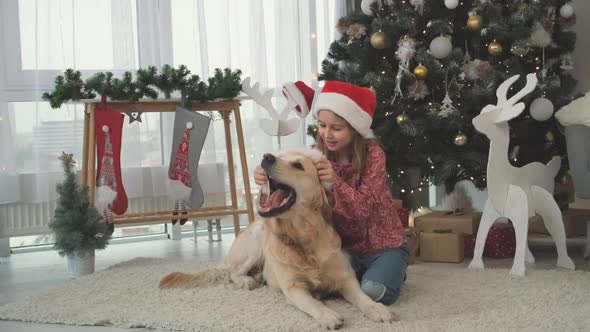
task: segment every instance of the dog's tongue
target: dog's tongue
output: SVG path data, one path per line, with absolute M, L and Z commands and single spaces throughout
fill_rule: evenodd
M 288 196 L 289 192 L 286 190 L 282 189 L 278 189 L 273 192 L 268 201 L 267 206 L 271 208 L 276 208 L 281 206 L 284 199 Z

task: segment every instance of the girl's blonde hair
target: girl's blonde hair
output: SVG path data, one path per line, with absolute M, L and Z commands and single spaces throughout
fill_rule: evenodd
M 346 121 L 347 126 L 351 129 L 353 136 L 351 144 L 351 164 L 354 171 L 363 174 L 365 170 L 368 151 L 368 149 L 371 144 L 379 144 L 379 141 L 375 138 L 367 138 L 362 136 Z M 316 148 L 324 154 L 329 161 L 334 162 L 336 158 L 336 154 L 328 149 L 322 137 L 318 133 Z

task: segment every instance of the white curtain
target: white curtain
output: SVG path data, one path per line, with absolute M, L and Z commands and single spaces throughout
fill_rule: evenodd
M 134 71 L 139 67 L 185 64 L 205 81 L 215 68 L 242 69 L 242 78 L 251 76 L 252 80 L 275 90 L 276 108 L 282 107 L 285 101 L 280 92 L 283 82 L 302 80 L 316 89 L 318 69 L 335 34 L 334 28 L 338 17 L 344 15 L 344 0 L 319 1 L 239 0 L 5 0 L 0 3 L 1 28 L 12 33 L 0 41 L 3 49 L 0 57 L 0 204 L 45 202 L 56 198 L 55 185 L 63 179 L 58 158 L 62 151 L 74 153 L 77 160 L 81 160 L 82 148 L 83 105 L 69 103 L 55 110 L 40 99 L 42 92 L 53 90 L 53 79 L 67 67 L 81 70 L 85 79 L 96 71 L 113 71 L 117 76 L 126 70 Z M 142 122 L 129 124 L 125 117 L 122 150 L 122 174 L 125 188 L 129 198 L 160 195 L 170 157 L 173 114 L 143 113 Z M 277 148 L 276 140 L 259 131 L 258 120 L 267 113 L 250 101 L 243 101 L 241 111 L 250 174 L 264 153 Z M 213 121 L 200 160 L 202 164 L 226 163 L 223 121 Z M 304 123 L 297 133 L 282 139 L 282 148 L 310 144 L 305 134 Z M 237 143 L 234 139 L 235 160 L 238 165 Z M 224 176 L 213 173 L 211 177 Z

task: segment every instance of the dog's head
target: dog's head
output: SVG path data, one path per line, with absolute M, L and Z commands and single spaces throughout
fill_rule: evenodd
M 268 153 L 264 155 L 261 166 L 267 174 L 268 180 L 267 184 L 262 188 L 258 205 L 258 214 L 263 217 L 274 217 L 290 213 L 296 208 L 308 208 L 320 210 L 327 205 L 327 198 L 325 190 L 330 184 L 320 183 L 315 162 L 323 157 L 320 151 L 308 149 L 294 149 L 273 154 Z

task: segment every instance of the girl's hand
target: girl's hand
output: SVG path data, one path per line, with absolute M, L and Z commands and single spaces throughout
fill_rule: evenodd
M 321 159 L 315 163 L 320 181 L 328 183 L 333 183 L 334 179 L 334 172 L 332 164 L 328 159 Z
M 260 186 L 261 186 L 267 183 L 268 179 L 266 174 L 260 165 L 257 165 L 254 171 L 254 179 L 256 184 Z

